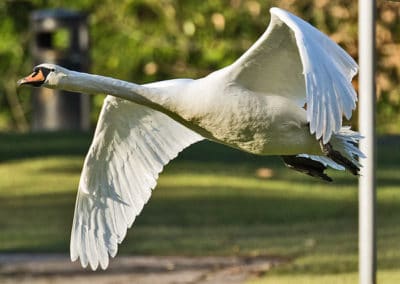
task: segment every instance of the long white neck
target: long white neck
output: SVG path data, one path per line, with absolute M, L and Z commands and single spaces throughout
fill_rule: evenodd
M 144 85 L 140 85 L 108 77 L 72 71 L 69 71 L 67 75 L 59 81 L 57 88 L 69 91 L 90 94 L 106 94 L 122 98 L 164 112 L 168 112 L 168 104 L 179 96 L 184 85 L 193 80 L 185 79 L 170 80 L 151 84 Z
M 197 109 L 202 106 L 201 98 L 191 94 L 189 85 L 198 81 L 190 79 L 177 79 L 157 82 L 149 84 L 141 85 L 107 77 L 72 71 L 68 71 L 66 75 L 59 79 L 58 83 L 52 87 L 55 88 L 75 92 L 91 94 L 106 94 L 118 97 L 146 106 L 163 113 L 180 123 L 200 134 L 213 140 L 213 135 L 193 121 Z

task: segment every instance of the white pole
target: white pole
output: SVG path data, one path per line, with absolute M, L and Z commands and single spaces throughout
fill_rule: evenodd
M 362 169 L 361 167 L 359 182 L 359 284 L 376 284 L 376 243 L 375 220 L 376 187 L 375 180 L 375 79 L 375 11 L 376 5 L 375 0 L 359 0 L 359 62 L 360 66 L 359 83 L 359 131 L 365 138 L 360 141 L 360 150 L 368 157 L 365 159 L 361 159 Z

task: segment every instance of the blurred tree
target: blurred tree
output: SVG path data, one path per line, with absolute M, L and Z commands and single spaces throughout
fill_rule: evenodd
M 69 0 L 39 0 L 13 1 L 9 0 L 0 3 L 1 24 L 0 29 L 1 38 L 0 49 L 1 71 L 0 98 L 0 129 L 25 129 L 24 117 L 29 117 L 30 110 L 29 99 L 29 90 L 23 90 L 18 98 L 14 90 L 16 79 L 32 68 L 29 52 L 29 32 L 28 20 L 29 14 L 33 9 L 56 8 L 64 8 L 87 11 L 90 15 L 92 72 L 140 83 L 179 77 L 199 77 L 229 64 L 237 58 L 263 33 L 268 24 L 270 7 L 277 6 L 288 10 L 300 16 L 329 35 L 357 59 L 357 2 L 345 0 L 287 0 L 283 1 L 271 0 L 264 1 L 248 0 L 189 1 L 169 0 Z M 377 43 L 378 47 L 378 125 L 381 132 L 400 132 L 400 96 L 399 86 L 400 64 L 400 30 L 399 3 L 384 1 L 378 1 Z M 93 121 L 95 121 L 104 96 L 97 96 L 94 101 Z
M 1 74 L 0 97 L 0 104 L 1 108 L 0 117 L 0 128 L 6 128 L 10 127 L 10 121 L 13 117 L 13 124 L 19 132 L 28 130 L 28 125 L 25 114 L 29 107 L 26 99 L 21 101 L 17 96 L 15 80 L 18 80 L 19 74 L 30 68 L 27 51 L 28 42 L 27 33 L 27 29 L 28 15 L 31 8 L 30 2 L 20 1 L 6 1 L 0 3 L 0 16 L 1 20 L 0 31 L 1 38 L 0 45 L 0 70 Z

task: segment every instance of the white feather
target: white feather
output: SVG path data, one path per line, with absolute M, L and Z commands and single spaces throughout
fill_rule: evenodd
M 321 163 L 325 166 L 328 167 L 330 167 L 337 170 L 345 170 L 345 167 L 341 165 L 338 164 L 332 160 L 325 156 L 315 155 L 303 154 L 299 154 L 298 157 L 301 157 L 308 158 Z
M 357 64 L 343 49 L 325 35 L 306 22 L 290 13 L 278 8 L 271 8 L 271 21 L 267 30 L 253 46 L 237 61 L 231 67 L 236 81 L 251 89 L 265 94 L 285 96 L 291 99 L 301 106 L 307 102 L 307 119 L 310 123 L 310 132 L 315 134 L 317 139 L 322 138 L 324 143 L 328 142 L 332 134 L 338 132 L 342 124 L 342 115 L 349 119 L 357 101 L 356 95 L 351 83 L 351 79 L 357 72 Z
M 127 231 L 150 197 L 151 189 L 155 187 L 156 180 L 164 165 L 186 147 L 193 143 L 203 139 L 202 137 L 163 114 L 131 102 L 108 96 L 105 100 L 91 148 L 85 160 L 80 182 L 71 237 L 71 259 L 74 261 L 80 258 L 82 266 L 89 266 L 94 270 L 100 265 L 103 270 L 108 266 L 108 255 L 114 257 L 117 252 L 117 246 L 124 238 Z

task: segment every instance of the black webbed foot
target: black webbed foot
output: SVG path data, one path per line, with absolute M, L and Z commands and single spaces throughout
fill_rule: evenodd
M 305 157 L 300 157 L 293 155 L 289 155 L 291 156 L 282 156 L 284 162 L 286 166 L 294 170 L 304 173 L 313 177 L 320 178 L 325 181 L 331 182 L 333 180 L 323 171 L 327 169 L 327 167 L 321 163 Z

